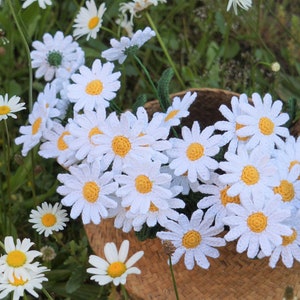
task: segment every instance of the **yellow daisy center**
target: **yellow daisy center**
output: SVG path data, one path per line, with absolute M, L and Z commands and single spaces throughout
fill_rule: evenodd
M 259 128 L 261 133 L 265 135 L 270 135 L 274 132 L 274 128 L 275 126 L 273 122 L 273 121 L 266 117 L 261 117 L 259 121 Z
M 293 243 L 296 239 L 297 237 L 297 233 L 295 229 L 293 229 L 293 231 L 291 235 L 289 236 L 282 236 L 282 245 L 285 246 L 286 246 Z
M 171 110 L 165 118 L 164 121 L 166 122 L 172 119 L 178 114 L 179 110 L 172 110 L 172 112 Z
M 112 141 L 112 148 L 115 154 L 124 158 L 128 153 L 131 149 L 131 143 L 127 137 L 123 136 L 116 136 Z
M 90 181 L 88 182 L 86 182 L 83 188 L 83 196 L 88 202 L 92 203 L 96 202 L 99 196 L 100 191 L 100 187 L 98 186 L 96 182 Z
M 243 168 L 241 176 L 241 180 L 246 184 L 248 185 L 252 185 L 256 184 L 259 180 L 260 178 L 259 173 L 255 167 L 250 165 L 248 165 Z
M 103 132 L 97 127 L 92 128 L 89 132 L 88 137 L 91 143 L 93 144 L 93 141 L 92 143 L 91 139 L 94 135 L 103 134 Z
M 98 16 L 94 16 L 96 17 L 92 17 L 89 21 L 88 24 L 88 28 L 91 30 L 95 28 L 98 24 L 100 19 L 99 18 Z
M 236 131 L 246 126 L 238 123 L 237 122 L 235 127 Z M 242 141 L 246 141 L 250 138 L 246 136 L 247 137 L 243 137 L 237 136 L 238 140 Z
M 32 125 L 32 135 L 33 135 L 37 134 L 40 128 L 42 122 L 42 118 L 40 117 L 36 119 Z
M 53 214 L 51 213 L 47 213 L 43 215 L 41 219 L 42 224 L 46 227 L 51 227 L 56 224 L 57 220 L 56 216 Z
M 151 212 L 155 212 L 159 210 L 157 206 L 154 204 L 152 203 L 154 202 L 150 202 L 149 212 L 150 211 Z
M 259 233 L 260 233 L 265 230 L 266 226 L 267 228 L 268 217 L 266 216 L 261 212 L 257 212 L 250 215 L 247 219 L 247 224 L 249 228 L 252 232 Z
M 199 159 L 203 156 L 204 152 L 204 148 L 201 144 L 197 143 L 191 143 L 188 147 L 186 151 L 186 156 L 187 156 L 189 160 L 194 161 Z
M 64 132 L 63 132 L 60 136 L 57 141 L 57 148 L 61 151 L 66 150 L 68 147 L 67 143 L 64 141 L 64 137 L 71 134 L 69 133 L 71 132 L 66 131 Z
M 127 269 L 125 264 L 121 262 L 115 262 L 110 264 L 107 270 L 108 275 L 113 278 L 119 277 L 124 273 L 126 272 L 126 268 Z
M 153 183 L 152 182 L 146 175 L 138 175 L 135 179 L 135 187 L 138 192 L 144 194 L 151 192 Z
M 8 114 L 11 110 L 9 106 L 5 105 L 1 105 L 3 106 L 0 106 L 0 115 L 4 115 Z
M 19 250 L 14 250 L 10 252 L 9 252 L 6 259 L 7 264 L 11 267 L 18 268 L 16 267 L 20 267 L 24 265 L 27 259 L 25 253 Z
M 96 79 L 97 80 L 93 80 L 86 85 L 85 92 L 88 94 L 93 96 L 101 94 L 101 93 L 103 90 L 103 84 L 100 80 Z
M 9 283 L 14 286 L 21 286 L 25 285 L 28 281 L 29 280 L 23 280 L 22 277 L 18 278 L 13 274 L 13 276 L 14 280 L 12 281 L 9 280 Z
M 280 185 L 274 188 L 274 192 L 281 195 L 283 201 L 286 202 L 290 202 L 293 198 L 294 200 L 295 192 L 293 184 L 286 180 L 281 180 Z
M 220 199 L 223 206 L 225 206 L 229 203 L 233 203 L 240 204 L 240 200 L 239 196 L 236 196 L 232 197 L 228 196 L 227 192 L 230 187 L 231 186 L 226 186 L 225 188 L 220 191 Z
M 298 164 L 299 166 L 300 162 L 298 160 L 294 160 L 290 162 L 289 169 L 290 171 L 292 168 L 292 167 Z
M 188 249 L 195 248 L 201 243 L 201 240 L 202 238 L 199 232 L 194 230 L 191 230 L 184 234 L 184 235 L 182 238 L 182 244 L 184 247 Z

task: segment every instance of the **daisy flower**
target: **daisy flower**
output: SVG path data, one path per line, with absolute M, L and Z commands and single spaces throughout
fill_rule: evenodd
M 214 126 L 207 126 L 204 130 L 200 131 L 200 126 L 198 122 L 194 121 L 191 131 L 186 125 L 182 129 L 182 139 L 178 138 L 171 138 L 170 140 L 173 145 L 173 149 L 167 150 L 167 153 L 171 159 L 169 167 L 174 170 L 174 174 L 177 176 L 181 175 L 187 172 L 188 179 L 192 182 L 196 181 L 198 177 L 203 181 L 209 180 L 211 170 L 214 170 L 218 168 L 218 162 L 211 157 L 215 156 L 218 153 L 220 148 L 219 145 L 221 137 L 220 135 L 213 135 L 214 131 Z
M 128 253 L 129 249 L 129 240 L 124 240 L 121 245 L 119 251 L 118 251 L 114 242 L 106 243 L 104 247 L 104 251 L 105 259 L 99 257 L 94 255 L 90 255 L 89 262 L 93 267 L 87 269 L 87 272 L 94 275 L 90 278 L 96 281 L 100 285 L 105 285 L 111 282 L 116 286 L 120 284 L 126 284 L 126 279 L 129 274 L 139 274 L 142 272 L 136 267 L 132 266 L 143 256 L 144 252 L 142 251 L 138 251 L 127 260 Z
M 111 39 L 110 42 L 112 48 L 106 50 L 102 52 L 101 56 L 107 60 L 109 61 L 113 61 L 117 60 L 121 64 L 125 61 L 130 50 L 136 51 L 138 49 L 149 40 L 153 37 L 155 36 L 155 32 L 149 27 L 147 27 L 143 30 L 139 30 L 134 33 L 131 38 L 127 37 L 121 37 L 120 41 L 119 41 L 115 39 Z
M 292 232 L 291 228 L 282 222 L 290 216 L 290 210 L 284 209 L 281 208 L 280 197 L 279 195 L 275 195 L 266 200 L 261 200 L 261 194 L 252 195 L 258 199 L 255 199 L 245 197 L 241 198 L 241 204 L 232 203 L 227 205 L 230 215 L 224 218 L 223 222 L 230 227 L 229 232 L 223 237 L 228 241 L 238 240 L 236 249 L 239 254 L 247 250 L 247 256 L 250 258 L 255 258 L 261 248 L 263 255 L 270 256 L 274 248 L 282 243 L 282 236 L 290 236 Z
M 34 250 L 28 250 L 34 243 L 30 241 L 30 239 L 26 238 L 21 241 L 20 239 L 17 239 L 16 244 L 15 244 L 12 236 L 6 236 L 4 242 L 4 249 L 7 254 L 0 256 L 0 272 L 3 278 L 8 278 L 9 281 L 13 282 L 15 277 L 20 278 L 21 276 L 23 280 L 30 279 L 30 272 L 34 272 L 38 270 L 36 264 L 32 263 L 33 259 L 41 255 L 41 252 Z
M 77 43 L 73 41 L 71 34 L 65 37 L 61 31 L 57 31 L 53 37 L 48 33 L 43 34 L 43 42 L 37 41 L 32 42 L 32 46 L 35 50 L 31 51 L 32 67 L 37 69 L 35 75 L 37 79 L 43 77 L 47 81 L 51 81 L 55 77 L 59 77 L 60 71 L 65 70 L 66 71 L 61 73 L 61 76 L 66 77 L 70 77 L 84 62 L 84 53 Z
M 32 228 L 36 229 L 39 234 L 44 234 L 45 237 L 47 237 L 53 233 L 54 231 L 58 231 L 63 230 L 69 220 L 67 216 L 67 211 L 62 208 L 61 204 L 57 203 L 53 206 L 45 202 L 40 205 L 42 206 L 37 206 L 37 210 L 31 210 L 29 222 L 34 224 Z
M 40 8 L 45 9 L 46 9 L 46 5 L 50 5 L 50 6 L 52 5 L 52 1 L 50 0 L 24 0 L 24 2 L 22 6 L 23 9 L 27 8 L 29 6 L 36 1 L 38 1 L 38 4 Z
M 99 106 L 105 107 L 105 108 L 109 106 L 109 101 L 113 99 L 116 95 L 116 91 L 120 88 L 120 82 L 118 79 L 122 73 L 118 72 L 113 73 L 114 64 L 109 62 L 102 65 L 100 59 L 95 59 L 90 70 L 87 66 L 81 66 L 79 69 L 80 74 L 73 74 L 71 78 L 74 83 L 69 85 L 68 90 L 68 94 L 69 100 L 73 103 L 75 103 L 74 108 L 75 111 L 79 111 L 81 109 L 92 110 Z
M 273 195 L 273 188 L 280 184 L 277 169 L 275 165 L 275 161 L 271 159 L 270 154 L 263 147 L 258 147 L 249 152 L 246 149 L 243 145 L 239 145 L 237 150 L 237 154 L 230 152 L 226 152 L 224 156 L 227 161 L 221 161 L 219 164 L 220 169 L 226 173 L 219 176 L 221 182 L 230 186 L 226 193 L 231 197 L 238 196 L 243 197 L 250 194 L 254 195 L 269 196 Z
M 10 99 L 8 98 L 8 94 L 3 95 L 5 96 L 0 95 L 0 122 L 1 120 L 5 120 L 9 117 L 16 119 L 17 117 L 14 113 L 22 110 L 26 108 L 24 107 L 25 103 L 19 103 L 20 99 L 20 97 L 16 96 L 11 97 Z
M 169 207 L 168 200 L 172 198 L 173 194 L 170 189 L 171 176 L 165 173 L 161 173 L 160 169 L 161 165 L 160 162 L 152 162 L 154 161 L 139 159 L 141 160 L 132 161 L 132 163 L 124 165 L 123 174 L 117 175 L 114 177 L 116 181 L 120 186 L 116 192 L 117 196 L 122 198 L 121 205 L 124 207 L 129 207 L 129 211 L 133 213 L 147 213 L 151 207 L 151 204 L 159 209 L 166 209 Z
M 283 138 L 290 136 L 288 128 L 282 126 L 287 122 L 289 118 L 288 114 L 282 112 L 282 102 L 279 100 L 272 102 L 272 98 L 270 94 L 266 94 L 263 98 L 257 93 L 253 93 L 252 96 L 253 105 L 246 103 L 241 103 L 240 106 L 244 114 L 237 117 L 237 122 L 243 126 L 236 131 L 239 137 L 250 137 L 246 142 L 247 149 L 252 149 L 261 144 L 272 152 L 275 146 L 281 148 L 284 144 Z
M 237 130 L 243 126 L 237 123 L 236 120 L 237 116 L 241 115 L 242 113 L 240 106 L 241 103 L 248 103 L 248 98 L 246 94 L 241 94 L 239 97 L 233 96 L 231 100 L 231 111 L 227 106 L 223 104 L 219 107 L 219 110 L 223 116 L 228 120 L 226 121 L 219 121 L 214 124 L 216 129 L 221 131 L 225 131 L 222 136 L 223 139 L 222 146 L 229 143 L 228 148 L 228 152 L 235 152 L 237 148 L 238 144 L 243 144 L 249 138 L 245 137 L 241 137 L 237 135 Z
M 212 225 L 213 219 L 211 218 L 203 217 L 203 211 L 199 209 L 193 213 L 190 220 L 184 214 L 180 214 L 177 222 L 171 221 L 167 221 L 164 227 L 169 231 L 162 231 L 157 233 L 157 237 L 165 241 L 170 241 L 176 249 L 172 256 L 172 263 L 176 264 L 184 254 L 184 262 L 187 269 L 192 271 L 196 260 L 196 264 L 202 268 L 209 269 L 210 263 L 207 257 L 215 258 L 219 257 L 219 251 L 213 247 L 225 246 L 225 240 L 220 237 L 214 237 L 218 234 L 223 231 L 223 227 L 219 227 Z
M 102 173 L 99 161 L 96 161 L 91 164 L 83 164 L 76 166 L 71 166 L 69 169 L 70 174 L 58 174 L 57 179 L 64 185 L 57 187 L 57 192 L 64 197 L 61 201 L 64 206 L 72 207 L 70 215 L 74 220 L 81 214 L 84 225 L 92 222 L 95 224 L 99 224 L 102 218 L 108 218 L 108 208 L 115 208 L 118 204 L 109 196 L 115 192 L 118 186 L 116 182 L 112 182 L 113 176 L 113 172 L 108 172 Z
M 247 10 L 252 6 L 252 0 L 229 0 L 227 7 L 227 11 L 229 11 L 231 7 L 232 6 L 233 6 L 235 14 L 237 15 L 237 6 L 241 7 L 242 9 Z
M 36 298 L 40 297 L 39 296 L 35 289 L 42 290 L 42 283 L 49 280 L 45 277 L 44 272 L 48 271 L 47 267 L 41 266 L 37 263 L 34 263 L 35 267 L 35 271 L 29 270 L 29 277 L 25 279 L 23 276 L 16 276 L 16 274 L 13 274 L 13 279 L 10 279 L 4 276 L 1 276 L 0 281 L 0 298 L 2 299 L 6 297 L 9 293 L 13 292 L 13 300 L 17 300 L 24 296 L 24 293 L 27 292 Z
M 106 9 L 105 3 L 102 3 L 98 10 L 94 1 L 95 0 L 90 0 L 92 1 L 86 1 L 86 9 L 85 7 L 81 7 L 79 12 L 76 17 L 74 21 L 75 23 L 73 26 L 75 29 L 73 34 L 76 39 L 79 38 L 84 35 L 87 35 L 86 40 L 89 40 L 90 37 L 94 39 L 96 38 L 97 34 L 97 33 L 100 29 L 103 21 L 103 16 Z
M 115 23 L 125 30 L 128 36 L 128 37 L 132 37 L 134 33 L 133 32 L 133 25 L 129 19 L 127 15 L 120 15 L 118 19 L 116 19 Z

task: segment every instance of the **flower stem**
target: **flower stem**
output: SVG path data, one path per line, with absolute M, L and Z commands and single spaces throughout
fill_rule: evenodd
M 146 14 L 145 12 L 146 16 L 151 26 L 155 32 L 156 34 L 156 36 L 168 61 L 170 65 L 174 71 L 175 75 L 177 78 L 182 88 L 185 89 L 185 85 L 181 77 L 178 72 L 176 67 L 173 61 L 170 56 L 168 51 L 157 29 L 157 28 L 150 15 L 147 11 Z
M 124 299 L 125 300 L 129 300 L 128 294 L 126 288 L 125 290 L 125 286 L 122 284 L 121 283 L 121 288 Z
M 52 297 L 45 288 L 42 288 L 43 293 L 44 293 L 48 300 L 54 300 Z
M 176 298 L 176 300 L 179 300 L 179 298 L 176 282 L 175 277 L 174 275 L 172 262 L 171 255 L 169 255 L 169 262 L 170 270 L 172 278 L 173 285 Z

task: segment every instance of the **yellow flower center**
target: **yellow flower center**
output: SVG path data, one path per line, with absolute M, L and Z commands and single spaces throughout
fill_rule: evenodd
M 297 160 L 293 160 L 295 161 L 291 161 L 289 166 L 289 170 L 291 170 L 293 166 L 297 165 L 298 164 L 299 166 L 300 162 Z
M 23 280 L 22 277 L 18 278 L 13 274 L 13 276 L 14 280 L 12 281 L 9 280 L 9 283 L 14 286 L 21 286 L 25 285 L 28 281 L 29 280 Z
M 64 131 L 58 139 L 57 142 L 57 148 L 61 151 L 66 150 L 68 147 L 67 143 L 64 141 L 64 137 L 71 134 L 69 133 L 71 132 L 65 131 L 65 133 Z
M 95 28 L 98 24 L 100 19 L 99 18 L 98 16 L 94 16 L 96 17 L 92 17 L 89 21 L 88 24 L 88 28 L 91 30 Z
M 115 154 L 124 158 L 128 153 L 131 149 L 131 144 L 128 138 L 123 136 L 116 136 L 112 141 L 112 148 Z
M 153 183 L 151 181 L 148 176 L 142 175 L 138 175 L 135 179 L 135 187 L 138 192 L 144 194 L 151 192 Z
M 226 186 L 225 188 L 220 191 L 220 197 L 222 205 L 225 206 L 229 203 L 233 203 L 240 204 L 240 200 L 239 196 L 236 196 L 232 197 L 228 196 L 227 192 L 230 187 L 231 186 Z
M 197 143 L 191 143 L 188 147 L 186 151 L 186 156 L 187 156 L 189 160 L 194 161 L 199 159 L 203 156 L 204 152 L 204 148 L 201 144 Z
M 172 112 L 171 110 L 165 118 L 164 121 L 166 122 L 172 119 L 178 114 L 179 110 L 172 110 Z
M 185 248 L 189 249 L 197 247 L 201 242 L 201 236 L 199 232 L 194 230 L 191 230 L 184 234 L 184 235 L 182 239 L 182 244 Z
M 42 122 L 42 118 L 40 117 L 36 119 L 32 125 L 32 135 L 33 135 L 37 134 L 40 128 Z
M 265 230 L 265 229 L 267 226 L 268 219 L 262 212 L 258 212 L 250 215 L 247 219 L 247 224 L 249 228 L 252 232 L 259 233 L 260 233 Z
M 259 121 L 259 128 L 261 133 L 265 135 L 271 135 L 274 131 L 274 127 L 275 127 L 274 123 L 270 119 L 266 117 L 262 117 Z
M 57 219 L 55 215 L 51 213 L 47 213 L 43 215 L 41 219 L 42 224 L 46 227 L 51 227 L 56 224 Z
M 1 106 L 0 107 L 0 115 L 4 115 L 8 114 L 11 110 L 9 106 L 5 105 Z
M 246 126 L 238 123 L 237 122 L 235 127 L 236 131 Z M 247 137 L 243 137 L 237 136 L 238 140 L 242 141 L 246 141 L 250 138 L 246 136 Z
M 281 180 L 280 185 L 274 188 L 274 193 L 280 194 L 284 202 L 290 202 L 295 197 L 295 193 L 293 184 L 286 180 Z
M 155 212 L 159 210 L 158 207 L 154 204 L 152 203 L 154 202 L 150 202 L 150 206 L 149 211 L 151 212 Z
M 18 268 L 16 267 L 20 267 L 24 265 L 27 259 L 25 253 L 19 250 L 14 250 L 10 252 L 9 252 L 6 259 L 7 264 L 11 267 Z
M 286 246 L 293 243 L 296 239 L 297 237 L 297 233 L 295 229 L 293 229 L 293 231 L 291 235 L 289 236 L 282 236 L 282 245 L 285 246 Z
M 255 167 L 250 165 L 248 165 L 244 167 L 241 175 L 241 179 L 244 183 L 248 185 L 252 185 L 256 184 L 259 180 L 260 176 L 259 177 L 259 173 Z
M 113 278 L 119 277 L 124 273 L 126 272 L 126 268 L 127 269 L 125 264 L 121 262 L 115 262 L 110 264 L 107 270 L 108 275 Z
M 101 93 L 103 89 L 103 83 L 99 80 L 95 79 L 97 80 L 93 80 L 86 85 L 85 92 L 90 95 L 94 95 L 93 96 L 101 94 Z
M 92 128 L 89 132 L 88 137 L 90 141 L 90 143 L 94 144 L 91 140 L 91 139 L 94 135 L 103 134 L 103 132 L 97 127 Z
M 83 188 L 83 196 L 88 202 L 92 203 L 96 202 L 99 196 L 100 191 L 100 187 L 98 186 L 96 182 L 90 181 L 88 182 L 86 182 Z

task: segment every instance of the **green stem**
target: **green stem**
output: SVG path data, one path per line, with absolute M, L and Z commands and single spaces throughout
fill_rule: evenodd
M 170 270 L 172 278 L 173 285 L 176 298 L 176 300 L 179 300 L 179 298 L 176 282 L 175 277 L 174 275 L 172 262 L 171 255 L 169 255 L 169 262 Z
M 42 288 L 43 293 L 44 293 L 48 300 L 54 300 L 52 297 L 45 288 Z
M 125 300 L 129 300 L 128 294 L 126 288 L 125 290 L 125 286 L 122 284 L 121 283 L 121 288 L 124 299 Z
M 168 51 L 157 29 L 157 28 L 150 15 L 147 11 L 146 14 L 145 12 L 146 16 L 151 26 L 155 32 L 156 34 L 156 36 L 168 61 L 170 65 L 174 71 L 175 75 L 183 89 L 185 89 L 185 85 L 181 77 L 178 72 L 176 67 L 173 61 L 170 56 Z
M 4 250 L 5 250 L 5 246 L 3 242 L 1 240 L 0 243 L 0 247 Z

